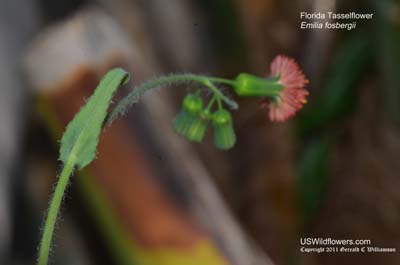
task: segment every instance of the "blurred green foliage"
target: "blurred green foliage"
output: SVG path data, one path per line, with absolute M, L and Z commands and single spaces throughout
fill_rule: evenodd
M 298 127 L 301 135 L 304 135 L 314 130 L 322 128 L 329 125 L 336 120 L 345 115 L 354 107 L 356 99 L 357 84 L 363 76 L 372 56 L 370 45 L 367 36 L 365 32 L 358 32 L 347 37 L 340 46 L 329 69 L 327 78 L 317 97 L 314 97 L 310 104 L 298 118 Z
M 300 176 L 298 187 L 300 195 L 300 201 L 302 212 L 301 220 L 303 225 L 308 223 L 308 222 L 314 215 L 318 208 L 320 202 L 320 198 L 323 196 L 323 192 L 328 180 L 328 176 L 329 170 L 328 165 L 331 148 L 329 137 L 321 135 L 304 146 L 298 168 Z
M 329 155 L 334 144 L 334 139 L 327 128 L 333 126 L 342 119 L 349 115 L 357 104 L 357 94 L 360 80 L 364 77 L 374 55 L 368 35 L 366 31 L 362 30 L 348 35 L 341 42 L 334 55 L 332 64 L 329 66 L 327 77 L 322 87 L 317 95 L 313 98 L 312 102 L 297 120 L 299 135 L 304 139 L 308 139 L 301 152 L 299 164 L 299 183 L 298 188 L 302 212 L 302 222 L 304 226 L 317 214 L 319 205 L 322 199 L 329 180 Z
M 385 110 L 393 120 L 399 124 L 400 122 L 400 45 L 400 29 L 399 14 L 393 11 L 400 9 L 400 1 L 390 0 L 382 0 L 378 1 L 371 1 L 372 5 L 376 11 L 376 19 L 377 23 L 374 23 L 374 34 L 376 37 L 372 39 L 374 43 L 374 49 L 377 53 L 377 65 L 383 80 L 381 88 L 383 93 L 384 105 Z

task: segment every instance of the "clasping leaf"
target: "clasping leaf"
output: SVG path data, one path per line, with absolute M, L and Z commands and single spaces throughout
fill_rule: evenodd
M 65 165 L 68 160 L 72 160 L 74 165 L 80 170 L 95 159 L 97 146 L 99 141 L 99 137 L 104 121 L 106 117 L 108 108 L 114 93 L 118 87 L 128 82 L 129 78 L 129 74 L 122 69 L 116 68 L 111 70 L 103 77 L 95 91 L 85 104 L 68 125 L 64 134 L 61 140 L 60 159 Z

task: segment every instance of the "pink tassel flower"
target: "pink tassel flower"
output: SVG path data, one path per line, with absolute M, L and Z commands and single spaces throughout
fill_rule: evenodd
M 310 93 L 304 88 L 309 82 L 294 59 L 281 55 L 277 55 L 270 65 L 271 77 L 279 77 L 278 83 L 284 87 L 282 91 L 272 100 L 263 100 L 262 107 L 269 107 L 269 117 L 271 121 L 283 122 L 294 116 L 296 112 L 300 110 L 307 101 L 306 97 Z

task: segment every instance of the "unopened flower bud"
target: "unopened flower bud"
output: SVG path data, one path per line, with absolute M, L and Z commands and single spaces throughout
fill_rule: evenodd
M 185 136 L 191 141 L 196 142 L 201 142 L 203 139 L 207 129 L 208 123 L 208 119 L 202 116 L 203 115 L 199 115 L 195 118 L 194 118 L 187 129 Z
M 208 118 L 203 115 L 203 103 L 201 97 L 197 95 L 190 94 L 185 97 L 183 103 L 181 112 L 177 116 L 174 121 L 173 126 L 176 132 L 185 137 L 191 141 L 197 142 L 201 142 L 204 137 L 207 128 L 208 122 Z
M 236 141 L 236 138 L 235 133 L 233 127 L 232 118 L 231 114 L 227 111 L 223 109 L 220 109 L 213 114 L 213 118 L 212 119 L 215 132 L 214 133 L 214 142 L 217 147 L 221 149 L 225 150 L 229 149 L 233 147 Z
M 203 102 L 200 96 L 195 94 L 190 94 L 186 96 L 185 96 L 182 107 L 184 112 L 185 111 L 186 111 L 191 114 L 198 114 L 203 108 Z

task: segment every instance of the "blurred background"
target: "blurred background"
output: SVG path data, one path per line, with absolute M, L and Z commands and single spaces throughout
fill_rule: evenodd
M 329 237 L 337 239 L 370 239 L 372 246 L 400 249 L 400 162 L 400 2 L 396 0 L 345 1 L 341 0 L 96 0 L 0 0 L 0 264 L 35 264 L 43 217 L 61 165 L 58 159 L 58 141 L 65 126 L 91 93 L 104 73 L 113 66 L 122 66 L 132 74 L 132 80 L 116 97 L 126 94 L 133 85 L 161 74 L 172 72 L 190 72 L 232 78 L 242 71 L 264 76 L 269 70 L 269 64 L 276 54 L 285 54 L 296 58 L 310 81 L 310 101 L 295 119 L 283 124 L 269 122 L 257 99 L 238 99 L 241 110 L 233 113 L 238 142 L 231 151 L 221 152 L 213 146 L 211 133 L 201 145 L 188 143 L 173 132 L 171 124 L 180 107 L 181 99 L 191 88 L 162 89 L 148 94 L 127 115 L 103 133 L 97 160 L 88 168 L 74 176 L 63 205 L 55 236 L 50 264 L 222 265 L 295 264 L 400 264 L 399 254 L 300 253 L 300 237 Z M 314 12 L 349 12 L 374 13 L 373 20 L 358 21 L 355 30 L 300 30 L 301 11 Z

